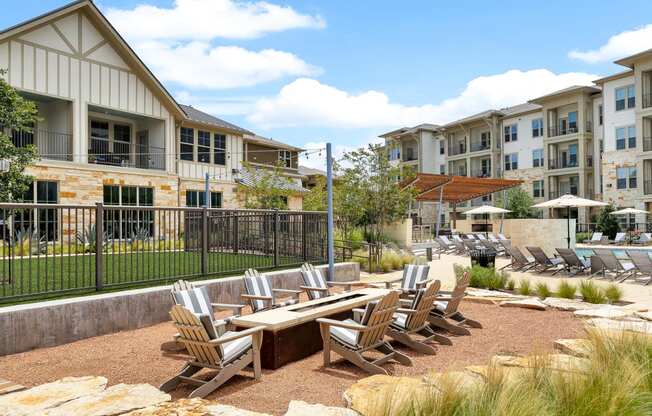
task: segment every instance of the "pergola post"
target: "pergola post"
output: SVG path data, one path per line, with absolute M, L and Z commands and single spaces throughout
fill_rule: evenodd
M 451 231 L 455 229 L 456 229 L 456 218 L 457 214 L 456 207 L 457 203 L 453 203 L 453 215 L 451 220 L 452 222 Z
M 443 187 L 445 186 L 441 186 L 440 189 L 439 202 L 437 218 L 436 225 L 436 237 L 439 237 L 441 218 L 442 209 L 443 197 Z

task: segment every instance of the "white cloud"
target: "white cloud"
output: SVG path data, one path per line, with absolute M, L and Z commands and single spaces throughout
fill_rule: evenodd
M 326 142 L 320 141 L 322 142 L 309 142 L 300 146 L 307 151 L 300 155 L 299 163 L 301 166 L 305 166 L 326 171 Z M 341 160 L 344 154 L 358 149 L 372 143 L 379 143 L 379 139 L 375 137 L 359 143 L 357 146 L 350 145 L 334 144 L 332 146 L 332 156 L 335 161 Z
M 427 122 L 441 124 L 492 108 L 496 109 L 521 103 L 541 95 L 574 85 L 589 85 L 598 75 L 583 73 L 565 73 L 557 74 L 545 69 L 537 69 L 528 71 L 510 70 L 504 73 L 476 78 L 470 81 L 459 95 L 436 104 L 428 104 L 417 106 L 409 106 L 391 102 L 388 96 L 382 92 L 372 90 L 353 94 L 308 78 L 300 78 L 283 87 L 275 97 L 262 98 L 256 103 L 254 111 L 248 118 L 252 123 L 264 128 L 310 126 L 341 128 L 393 127 Z
M 255 101 L 260 97 L 235 95 L 236 96 L 225 96 L 221 95 L 217 96 L 213 94 L 207 95 L 196 95 L 188 91 L 175 92 L 175 99 L 182 104 L 190 105 L 201 111 L 223 118 L 225 116 L 239 116 L 249 114 L 253 109 Z
M 128 10 L 113 8 L 106 9 L 106 16 L 123 36 L 132 39 L 208 40 L 219 37 L 235 39 L 256 38 L 269 33 L 299 28 L 325 28 L 325 21 L 318 15 L 301 14 L 288 6 L 281 6 L 262 1 L 208 0 L 175 0 L 173 8 L 163 8 L 145 4 Z
M 580 51 L 576 50 L 569 52 L 568 56 L 573 59 L 581 60 L 590 63 L 595 63 L 615 60 L 621 58 L 649 49 L 652 45 L 652 23 L 648 25 L 632 30 L 622 32 L 610 37 L 607 42 L 596 50 Z
M 210 43 L 195 41 L 184 44 L 173 45 L 159 41 L 144 41 L 134 46 L 142 58 L 162 80 L 178 83 L 189 88 L 207 88 L 212 89 L 246 87 L 283 78 L 289 76 L 297 76 L 318 75 L 322 70 L 307 63 L 292 53 L 269 49 L 254 51 L 234 46 L 225 46 L 211 47 Z

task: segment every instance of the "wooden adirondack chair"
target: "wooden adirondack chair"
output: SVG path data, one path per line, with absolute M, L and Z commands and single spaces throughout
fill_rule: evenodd
M 264 327 L 261 326 L 237 332 L 223 332 L 221 336 L 213 331 L 213 323 L 207 315 L 198 316 L 183 306 L 174 305 L 170 313 L 173 321 L 180 334 L 179 341 L 185 345 L 188 352 L 194 358 L 186 364 L 180 373 L 161 385 L 160 390 L 167 392 L 174 390 L 180 383 L 184 382 L 198 386 L 189 396 L 203 398 L 218 388 L 233 376 L 247 367 L 252 366 L 254 378 L 259 379 L 261 375 L 260 351 Z M 208 381 L 192 377 L 203 369 L 217 370 L 218 374 Z
M 244 279 L 246 294 L 241 294 L 242 299 L 249 302 L 254 313 L 266 310 L 273 308 L 291 305 L 299 302 L 299 296 L 302 291 L 298 290 L 282 289 L 277 289 L 273 288 L 269 280 L 266 276 L 262 275 L 255 269 L 250 269 L 245 272 Z M 282 300 L 280 298 L 281 295 L 291 296 L 291 298 Z
M 408 307 L 399 308 L 394 315 L 394 319 L 387 331 L 387 335 L 398 342 L 421 353 L 434 355 L 436 352 L 436 348 L 428 343 L 434 340 L 442 344 L 453 345 L 450 339 L 433 331 L 427 318 L 434 307 L 434 303 L 441 284 L 440 280 L 436 280 L 425 288 L 417 291 L 413 299 L 405 299 L 401 300 L 401 304 L 409 304 Z M 419 340 L 413 337 L 414 334 L 422 335 L 423 339 Z
M 407 356 L 393 349 L 391 345 L 384 340 L 384 336 L 393 319 L 393 314 L 397 311 L 399 302 L 399 294 L 393 290 L 378 301 L 372 302 L 367 305 L 359 322 L 352 319 L 341 321 L 324 318 L 317 319 L 323 340 L 323 354 L 324 366 L 330 366 L 330 353 L 333 351 L 360 368 L 372 374 L 389 374 L 381 365 L 393 359 L 404 365 L 412 365 L 412 360 Z M 363 352 L 376 351 L 383 354 L 380 358 L 372 360 L 364 357 Z
M 453 291 L 447 296 L 437 297 L 435 303 L 435 308 L 433 308 L 429 316 L 429 321 L 431 325 L 446 330 L 451 333 L 457 335 L 471 335 L 470 331 L 465 326 L 476 328 L 482 328 L 482 325 L 477 321 L 465 317 L 458 309 L 459 305 L 463 299 L 471 278 L 467 271 L 458 281 Z
M 353 284 L 358 284 L 361 282 L 340 282 L 326 281 L 321 271 L 316 269 L 311 263 L 304 263 L 301 267 L 301 272 L 304 285 L 299 287 L 304 290 L 305 290 L 310 300 L 320 299 L 331 295 L 330 288 L 333 287 L 341 287 L 346 291 L 350 291 Z

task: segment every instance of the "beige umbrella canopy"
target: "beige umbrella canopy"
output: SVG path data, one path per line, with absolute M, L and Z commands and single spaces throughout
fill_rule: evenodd
M 501 208 L 488 205 L 482 205 L 482 206 L 475 208 L 469 210 L 464 212 L 464 215 L 476 215 L 485 214 L 485 233 L 488 234 L 487 226 L 488 222 L 488 218 L 489 214 L 499 214 L 508 213 L 512 211 Z
M 648 211 L 632 208 L 626 208 L 620 210 L 614 211 L 610 214 L 617 215 L 640 214 L 649 214 L 649 212 Z
M 570 241 L 571 241 L 570 234 L 570 208 L 575 207 L 596 207 L 609 205 L 606 203 L 578 197 L 571 194 L 566 194 L 558 198 L 533 205 L 534 208 L 567 208 L 567 239 L 568 249 L 571 246 Z

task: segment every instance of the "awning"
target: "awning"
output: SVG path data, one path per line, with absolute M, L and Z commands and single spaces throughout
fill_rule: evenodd
M 521 185 L 524 182 L 520 180 L 514 180 L 490 178 L 478 178 L 474 177 L 442 175 L 418 173 L 414 179 L 403 184 L 403 186 L 413 186 L 418 192 L 416 198 L 417 201 L 432 201 L 436 202 L 440 201 L 440 190 L 441 192 L 441 200 L 448 203 L 457 204 Z
M 268 176 L 267 172 L 263 173 L 260 169 L 256 169 L 252 170 L 242 170 L 237 173 L 234 178 L 236 182 L 248 187 L 251 187 L 261 183 Z M 271 184 L 274 188 L 299 193 L 303 193 L 308 192 L 308 189 L 303 188 L 302 186 L 290 180 L 283 179 L 279 179 L 275 176 L 271 178 L 276 182 Z

